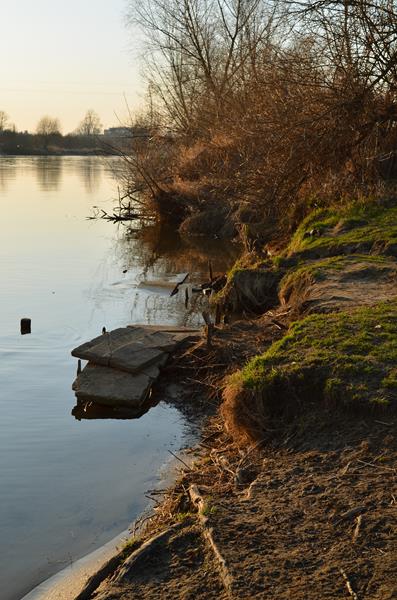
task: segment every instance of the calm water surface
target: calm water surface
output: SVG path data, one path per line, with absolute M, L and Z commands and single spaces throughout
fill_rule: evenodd
M 137 240 L 104 221 L 86 221 L 93 205 L 109 209 L 109 201 L 115 196 L 117 159 L 102 160 L 90 157 L 45 158 L 0 157 L 0 271 L 1 277 L 0 328 L 0 587 L 2 600 L 17 600 L 38 583 L 76 559 L 100 546 L 126 527 L 146 505 L 145 491 L 156 485 L 160 468 L 169 456 L 168 451 L 177 449 L 190 438 L 191 431 L 181 415 L 174 409 L 161 404 L 138 420 L 122 421 L 113 420 L 77 421 L 70 415 L 75 399 L 70 386 L 75 376 L 76 362 L 69 354 L 72 348 L 101 332 L 103 326 L 109 329 L 135 322 L 186 324 L 187 319 L 181 298 L 139 287 L 140 280 L 163 278 L 199 265 L 199 249 L 185 250 L 164 240 L 155 242 L 150 230 L 146 238 Z M 32 318 L 32 335 L 21 336 L 18 327 L 21 317 Z

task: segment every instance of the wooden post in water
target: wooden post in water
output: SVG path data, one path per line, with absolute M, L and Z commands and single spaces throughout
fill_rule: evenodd
M 20 327 L 21 335 L 30 334 L 31 332 L 31 319 L 29 318 L 22 318 L 20 322 Z
M 206 325 L 205 326 L 205 332 L 207 344 L 207 347 L 210 348 L 212 347 L 212 338 L 213 334 L 214 326 L 211 321 L 209 313 L 207 311 L 203 311 L 202 314 L 204 320 Z
M 210 281 L 212 284 L 213 280 L 213 273 L 211 260 L 208 261 L 209 275 Z

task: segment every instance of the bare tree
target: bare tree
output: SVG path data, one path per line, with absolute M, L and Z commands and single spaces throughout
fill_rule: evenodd
M 146 56 L 147 64 L 147 74 L 152 90 L 156 91 L 169 117 L 177 127 L 191 132 L 199 120 L 201 129 L 205 119 L 222 119 L 227 106 L 235 91 L 237 82 L 241 82 L 255 66 L 255 53 L 259 53 L 268 43 L 276 11 L 263 0 L 151 0 L 144 3 L 137 0 L 130 0 L 130 22 L 141 26 L 146 36 L 148 52 Z
M 36 128 L 36 132 L 38 135 L 47 136 L 56 135 L 61 133 L 61 128 L 59 119 L 48 116 L 43 116 L 39 121 Z
M 388 0 L 177 0 L 130 0 L 130 21 L 142 27 L 147 40 L 146 71 L 151 93 L 149 111 L 160 116 L 164 125 L 176 130 L 176 135 L 169 144 L 162 137 L 155 146 L 131 153 L 130 169 L 132 181 L 144 171 L 146 178 L 158 182 L 165 209 L 169 204 L 171 195 L 183 204 L 190 196 L 200 208 L 214 202 L 227 207 L 227 215 L 238 211 L 242 201 L 257 213 L 252 219 L 294 224 L 293 213 L 299 219 L 308 207 L 307 197 L 319 203 L 342 201 L 347 196 L 381 193 L 385 165 L 390 165 L 389 176 L 397 171 L 397 13 L 396 4 Z M 135 163 L 140 156 L 139 173 Z
M 99 115 L 92 109 L 89 109 L 76 130 L 77 135 L 91 136 L 100 134 L 102 130 L 102 126 Z

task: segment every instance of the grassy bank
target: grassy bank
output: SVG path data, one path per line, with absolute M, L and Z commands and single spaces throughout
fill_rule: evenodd
M 396 327 L 397 317 L 397 276 L 395 250 L 397 214 L 394 201 L 385 203 L 354 203 L 341 209 L 317 210 L 304 219 L 290 241 L 277 257 L 245 270 L 246 299 L 250 291 L 263 312 L 270 308 L 277 308 L 278 300 L 296 321 L 290 325 L 286 335 L 263 354 L 252 358 L 242 369 L 231 378 L 225 391 L 222 411 L 227 428 L 236 439 L 248 441 L 262 439 L 267 428 L 278 427 L 297 421 L 311 425 L 313 414 L 325 419 L 327 414 L 346 413 L 353 420 L 357 414 L 395 411 L 397 399 L 395 380 L 397 365 Z M 247 302 L 241 302 L 242 270 L 240 266 L 231 271 L 224 293 L 224 305 L 237 307 L 236 294 L 240 300 L 239 310 L 247 307 Z M 262 281 L 262 290 L 270 280 L 272 292 L 265 299 L 257 292 Z M 256 272 L 256 284 L 249 287 L 249 278 L 253 281 Z
M 126 559 L 101 586 L 94 597 L 99 600 L 173 598 L 223 599 L 234 598 L 280 598 L 292 596 L 302 600 L 335 599 L 346 596 L 390 600 L 396 595 L 394 556 L 397 545 L 394 490 L 397 455 L 395 432 L 397 409 L 397 262 L 390 249 L 394 234 L 395 207 L 389 202 L 315 211 L 302 223 L 290 241 L 270 257 L 263 251 L 244 255 L 229 272 L 225 288 L 215 296 L 215 301 L 229 307 L 230 323 L 215 329 L 210 347 L 204 341 L 177 357 L 157 393 L 167 399 L 167 386 L 176 380 L 185 382 L 177 405 L 188 414 L 210 415 L 199 444 L 192 451 L 196 460 L 184 469 L 130 547 L 125 548 Z

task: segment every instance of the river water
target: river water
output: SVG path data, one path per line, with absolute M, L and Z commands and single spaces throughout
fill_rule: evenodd
M 71 387 L 76 371 L 76 361 L 69 356 L 71 349 L 100 333 L 104 325 L 108 330 L 131 323 L 170 323 L 182 325 L 197 321 L 197 315 L 187 315 L 182 297 L 169 298 L 169 291 L 139 285 L 142 280 L 163 279 L 191 269 L 203 270 L 205 263 L 200 246 L 187 247 L 173 236 L 158 237 L 154 227 L 138 237 L 108 222 L 86 220 L 93 205 L 109 210 L 116 193 L 115 171 L 119 164 L 115 157 L 105 160 L 93 157 L 0 157 L 0 383 L 0 587 L 2 600 L 17 600 L 44 579 L 106 542 L 128 526 L 147 504 L 144 493 L 158 483 L 160 470 L 173 452 L 191 440 L 192 429 L 176 409 L 161 403 L 138 420 L 76 420 L 70 415 L 75 402 Z M 19 326 L 21 317 L 32 318 L 32 334 L 21 336 Z M 224 256 L 215 247 L 212 258 L 223 266 L 232 260 L 232 254 Z

